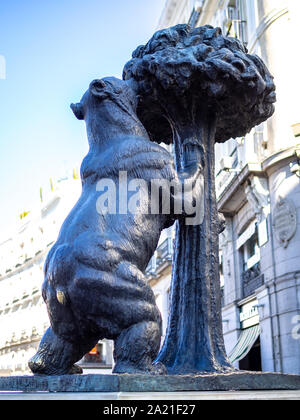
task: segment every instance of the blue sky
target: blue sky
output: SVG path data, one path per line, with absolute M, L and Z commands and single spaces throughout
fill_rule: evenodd
M 123 65 L 130 59 L 132 51 L 139 45 L 145 43 L 156 29 L 165 0 L 13 0 L 0 0 L 0 55 L 5 58 L 6 68 L 6 79 L 0 79 L 0 238 L 13 227 L 19 213 L 30 209 L 38 203 L 40 186 L 48 184 L 50 177 L 60 177 L 67 168 L 79 165 L 87 150 L 87 143 L 84 123 L 75 119 L 69 107 L 70 103 L 78 101 L 92 80 L 99 77 L 112 76 L 121 77 Z

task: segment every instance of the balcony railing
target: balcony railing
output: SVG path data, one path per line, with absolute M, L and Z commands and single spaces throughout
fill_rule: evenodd
M 216 190 L 217 200 L 226 188 L 237 175 L 238 172 L 239 162 L 238 150 L 236 146 L 230 155 L 231 161 L 232 159 L 231 165 L 231 169 L 229 170 L 220 170 L 218 174 L 216 174 Z
M 145 271 L 146 276 L 156 277 L 161 269 L 162 269 L 172 261 L 173 247 L 173 239 L 170 237 L 168 237 L 158 246 L 155 253 L 151 259 Z
M 255 293 L 255 290 L 264 284 L 264 276 L 261 272 L 260 266 L 260 262 L 257 263 L 257 264 L 242 273 L 242 286 L 243 298 L 245 298 Z

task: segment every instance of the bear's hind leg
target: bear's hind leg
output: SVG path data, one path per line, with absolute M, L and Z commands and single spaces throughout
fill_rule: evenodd
M 86 343 L 82 345 L 80 344 L 68 342 L 56 335 L 51 328 L 48 328 L 43 337 L 39 345 L 37 353 L 29 360 L 28 364 L 31 370 L 35 374 L 53 375 L 74 374 L 82 373 L 82 369 L 74 363 L 81 359 L 90 349 L 94 347 L 97 342 Z
M 161 364 L 153 365 L 153 362 L 156 357 L 160 347 L 161 329 L 157 322 L 149 321 L 145 321 L 133 325 L 121 333 L 115 341 L 114 346 L 114 358 L 116 363 L 114 368 L 113 373 L 133 373 L 146 374 L 165 374 L 167 369 Z

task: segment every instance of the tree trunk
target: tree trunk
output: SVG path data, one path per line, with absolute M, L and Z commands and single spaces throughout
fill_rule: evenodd
M 223 337 L 221 311 L 221 294 L 219 274 L 219 252 L 218 248 L 219 220 L 215 192 L 215 159 L 214 155 L 215 123 L 213 118 L 202 118 L 200 125 L 197 117 L 197 125 L 191 120 L 191 124 L 185 121 L 184 125 L 178 124 L 178 120 L 173 125 L 177 170 L 181 169 L 184 161 L 190 160 L 191 156 L 202 162 L 204 174 L 204 221 L 199 225 L 186 225 L 184 218 L 177 221 L 175 250 L 173 262 L 171 288 L 169 318 L 165 341 L 156 360 L 165 364 L 169 374 L 184 374 L 204 372 L 220 372 L 233 369 L 226 355 Z M 198 156 L 194 144 L 198 143 Z

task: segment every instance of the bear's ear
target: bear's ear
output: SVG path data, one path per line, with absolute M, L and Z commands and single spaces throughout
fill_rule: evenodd
M 83 107 L 81 103 L 79 103 L 73 104 L 73 102 L 70 106 L 73 112 L 77 119 L 82 120 L 84 119 L 84 114 Z
M 99 79 L 96 79 L 92 81 L 89 86 L 89 90 L 91 94 L 97 97 L 102 97 L 103 95 L 103 91 L 106 86 L 106 85 L 103 80 Z

